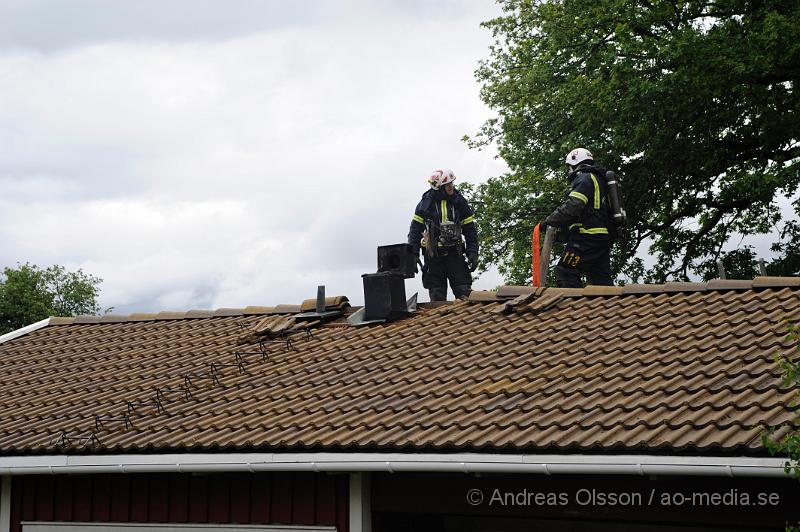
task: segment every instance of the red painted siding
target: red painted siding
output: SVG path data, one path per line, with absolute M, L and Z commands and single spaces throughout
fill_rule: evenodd
M 72 475 L 12 477 L 11 532 L 21 532 L 21 520 L 59 521 L 151 522 L 251 524 L 335 525 L 340 532 L 348 532 L 348 477 L 344 475 L 330 475 L 319 473 L 232 473 L 195 475 L 189 474 Z

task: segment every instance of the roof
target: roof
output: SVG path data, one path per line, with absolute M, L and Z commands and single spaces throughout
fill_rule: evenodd
M 0 454 L 102 452 L 317 451 L 511 452 L 550 453 L 590 452 L 767 455 L 759 440 L 763 425 L 797 424 L 793 390 L 783 385 L 774 355 L 794 350 L 785 333 L 788 321 L 800 321 L 800 278 L 758 278 L 754 280 L 572 289 L 502 287 L 495 292 L 473 292 L 469 301 L 423 308 L 408 319 L 367 327 L 301 322 L 293 317 L 304 305 L 51 320 L 48 325 L 0 344 Z M 328 298 L 328 308 L 346 309 L 346 298 Z

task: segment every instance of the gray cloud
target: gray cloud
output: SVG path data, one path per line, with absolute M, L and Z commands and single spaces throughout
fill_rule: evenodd
M 471 15 L 468 10 L 488 2 L 477 0 L 466 1 L 450 0 L 345 0 L 333 2 L 326 0 L 172 0 L 138 0 L 134 2 L 111 0 L 7 0 L 0 4 L 0 49 L 24 48 L 47 52 L 105 42 L 158 42 L 217 41 L 266 32 L 300 28 L 322 28 L 331 23 L 341 24 L 349 22 L 361 27 L 369 25 L 376 29 L 397 23 L 398 18 L 423 21 L 435 19 L 445 22 Z
M 361 275 L 375 270 L 375 246 L 404 241 L 414 206 L 426 188 L 425 178 L 434 166 L 450 165 L 462 180 L 479 181 L 505 170 L 492 152 L 469 151 L 458 139 L 476 130 L 489 113 L 480 102 L 472 73 L 490 38 L 477 24 L 496 13 L 486 2 L 459 2 L 411 4 L 384 2 L 304 4 L 318 10 L 318 18 L 293 10 L 283 22 L 251 32 L 243 25 L 223 39 L 199 30 L 197 40 L 178 30 L 165 30 L 164 42 L 126 40 L 126 31 L 97 33 L 97 19 L 86 21 L 80 41 L 52 41 L 57 53 L 40 53 L 19 45 L 0 52 L 0 185 L 0 266 L 22 261 L 78 267 L 104 278 L 102 304 L 123 312 L 295 302 L 314 296 L 317 284 L 327 284 L 328 291 L 362 301 Z M 72 9 L 97 8 L 96 18 L 128 17 L 131 27 L 170 17 L 180 2 L 170 3 L 166 15 L 156 3 L 143 2 L 140 14 L 119 15 L 105 2 L 77 2 Z M 289 4 L 200 2 L 198 12 L 222 6 L 226 9 L 289 9 Z M 24 25 L 20 13 L 49 6 L 57 19 L 63 4 L 26 2 L 16 5 L 16 23 Z M 476 288 L 492 288 L 500 281 L 495 273 L 478 280 Z M 422 289 L 416 280 L 407 282 L 409 293 Z
M 137 41 L 155 41 L 218 40 L 282 28 L 313 24 L 325 12 L 324 1 L 260 0 L 229 0 L 223 3 L 216 0 L 139 0 L 132 2 L 105 0 L 73 0 L 66 2 L 55 0 L 13 0 L 0 3 L 0 48 L 26 48 L 48 51 L 100 42 Z

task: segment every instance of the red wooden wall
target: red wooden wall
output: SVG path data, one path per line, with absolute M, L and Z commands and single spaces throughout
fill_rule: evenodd
M 12 478 L 11 532 L 21 532 L 20 522 L 24 520 L 47 521 L 185 523 L 335 525 L 339 532 L 348 532 L 349 491 L 347 475 L 330 475 L 322 473 L 285 473 L 162 474 L 68 475 L 38 475 Z

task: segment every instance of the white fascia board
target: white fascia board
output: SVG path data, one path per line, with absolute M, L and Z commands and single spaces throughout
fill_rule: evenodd
M 0 344 L 5 342 L 19 337 L 49 325 L 50 318 L 46 318 L 37 322 L 0 336 Z
M 697 457 L 638 455 L 559 455 L 477 454 L 348 453 L 226 453 L 220 454 L 99 455 L 65 455 L 0 457 L 0 475 L 121 473 L 299 471 L 320 472 L 422 472 L 469 473 L 580 474 L 714 476 L 743 477 L 784 477 L 785 458 L 716 457 Z

